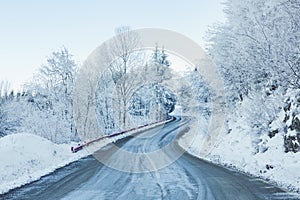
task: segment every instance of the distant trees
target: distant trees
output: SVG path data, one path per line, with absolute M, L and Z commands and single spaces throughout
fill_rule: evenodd
M 24 92 L 19 92 L 15 95 L 13 91 L 9 92 L 7 84 L 0 84 L 0 90 L 2 94 L 0 98 L 0 134 L 2 135 L 17 131 L 22 132 L 29 132 L 46 138 L 57 143 L 62 143 L 77 139 L 76 130 L 73 119 L 73 104 L 72 99 L 74 82 L 76 75 L 77 66 L 70 53 L 65 47 L 60 50 L 52 53 L 47 59 L 47 63 L 41 66 L 33 81 L 27 84 Z
M 10 91 L 11 91 L 10 83 L 7 81 L 2 81 L 4 80 L 0 81 L 0 91 L 1 101 L 5 101 L 3 100 L 7 99 L 8 96 Z
M 34 94 L 34 107 L 38 108 L 37 112 L 41 111 L 47 120 L 44 122 L 49 128 L 48 132 L 52 132 L 51 139 L 57 142 L 63 142 L 73 140 L 76 138 L 76 131 L 73 119 L 73 89 L 76 76 L 77 66 L 70 53 L 65 47 L 60 50 L 52 53 L 48 58 L 46 64 L 42 65 L 32 84 L 28 87 L 28 91 Z M 39 130 L 35 130 L 37 133 Z
M 165 49 L 156 47 L 150 58 L 146 51 L 142 50 L 138 35 L 127 27 L 122 27 L 117 29 L 115 38 L 108 43 L 104 56 L 107 62 L 102 60 L 105 64 L 107 70 L 101 73 L 100 80 L 92 81 L 83 74 L 82 78 L 83 84 L 87 84 L 87 87 L 78 87 L 76 92 L 80 93 L 83 88 L 92 90 L 80 96 L 84 98 L 88 98 L 87 105 L 87 109 L 77 114 L 84 117 L 81 119 L 87 119 L 89 115 L 89 108 L 95 108 L 98 122 L 104 133 L 108 134 L 115 131 L 138 125 L 142 121 L 146 123 L 164 119 L 166 119 L 168 115 L 173 109 L 177 100 L 175 94 L 167 88 L 163 86 L 164 81 L 171 79 L 172 75 L 170 68 L 171 64 Z M 46 138 L 56 143 L 63 143 L 79 139 L 74 121 L 73 110 L 74 105 L 73 98 L 75 90 L 74 84 L 77 77 L 77 66 L 72 56 L 66 48 L 63 48 L 54 52 L 47 58 L 46 63 L 41 66 L 31 82 L 25 85 L 24 91 L 16 94 L 9 91 L 7 84 L 0 84 L 0 91 L 2 95 L 0 99 L 0 136 L 14 132 L 29 132 Z M 137 118 L 132 119 L 142 108 L 144 113 L 139 113 Z M 90 139 L 100 132 L 96 130 L 94 135 L 90 135 Z M 87 124 L 83 121 L 84 127 L 93 127 Z M 83 130 L 84 134 L 89 134 L 89 131 Z M 93 83 L 98 82 L 98 87 Z M 91 70 L 87 73 L 94 73 Z
M 167 118 L 169 113 L 170 113 L 174 110 L 177 99 L 175 94 L 170 90 L 162 85 L 158 84 L 148 84 L 150 85 L 145 85 L 137 90 L 132 96 L 130 100 L 129 112 L 131 115 L 143 117 L 147 119 L 152 122 L 155 121 L 163 120 Z
M 4 111 L 4 106 L 2 101 L 0 104 L 0 137 L 1 137 L 8 134 L 9 132 L 10 127 L 10 123 L 9 123 L 7 114 L 5 110 Z
M 118 124 L 119 128 L 125 128 L 131 125 L 129 121 L 129 114 L 137 113 L 138 112 L 131 109 L 139 107 L 147 109 L 144 114 L 149 114 L 149 109 L 158 116 L 151 118 L 152 121 L 164 118 L 168 112 L 165 110 L 167 99 L 172 99 L 175 103 L 175 98 L 166 95 L 165 90 L 159 84 L 166 80 L 170 79 L 172 75 L 169 67 L 171 64 L 167 57 L 168 56 L 164 48 L 160 50 L 157 45 L 149 59 L 147 56 L 147 52 L 142 50 L 140 40 L 138 35 L 128 27 L 121 27 L 116 30 L 116 34 L 112 41 L 108 43 L 106 52 L 108 71 L 102 74 L 97 93 L 97 102 L 101 103 L 101 107 L 98 103 L 98 115 L 105 117 L 104 127 L 111 127 L 107 122 L 112 123 L 114 128 Z M 141 91 L 135 91 L 141 89 L 145 92 L 141 95 L 152 99 L 146 103 L 141 100 L 145 98 L 139 95 Z M 149 82 L 151 86 L 142 87 Z M 160 112 L 164 113 L 162 118 L 162 114 L 156 114 Z M 114 117 L 115 122 L 111 122 Z M 114 94 L 110 94 L 113 90 Z M 150 120 L 149 116 L 146 117 Z
M 161 85 L 164 81 L 171 79 L 172 75 L 170 68 L 171 63 L 168 59 L 168 56 L 164 48 L 159 49 L 157 45 L 151 54 L 141 48 L 138 35 L 127 27 L 123 27 L 117 29 L 115 38 L 108 44 L 106 50 L 107 66 L 107 70 L 101 74 L 96 93 L 96 109 L 98 120 L 102 127 L 105 127 L 103 131 L 107 133 L 117 129 L 122 129 L 138 125 L 140 123 L 144 123 L 165 119 L 168 113 L 174 109 L 176 100 L 175 95 L 166 88 Z
M 184 91 L 185 89 L 184 87 L 181 91 L 181 95 L 183 95 L 183 100 L 185 98 L 189 98 L 188 100 L 183 107 L 192 110 L 192 112 L 197 112 L 201 115 L 200 116 L 208 119 L 210 117 L 211 111 L 210 105 L 212 96 L 211 92 L 203 76 L 195 70 L 191 72 L 187 73 L 186 78 L 185 76 L 186 81 L 190 82 L 191 86 L 188 90 Z M 187 95 L 189 96 L 188 97 L 184 97 L 187 93 L 191 93 Z
M 164 48 L 159 49 L 157 43 L 147 64 L 143 68 L 142 74 L 144 74 L 144 82 L 150 84 L 145 84 L 140 87 L 132 96 L 130 100 L 130 114 L 135 115 L 143 116 L 147 117 L 151 121 L 156 121 L 166 119 L 168 115 L 174 108 L 177 100 L 175 94 L 167 88 L 164 87 L 162 83 L 172 78 L 172 73 L 170 69 L 171 62 L 168 60 L 168 56 Z
M 156 44 L 155 48 L 152 54 L 147 73 L 149 78 L 154 79 L 152 80 L 158 83 L 162 83 L 164 81 L 171 79 L 172 76 L 170 68 L 171 63 L 168 59 L 168 57 L 163 46 L 161 50 L 159 50 L 158 44 Z
M 138 35 L 128 27 L 121 27 L 116 29 L 116 34 L 111 43 L 107 47 L 107 59 L 109 63 L 107 63 L 108 67 L 110 71 L 116 93 L 114 97 L 114 104 L 119 106 L 118 113 L 114 116 L 118 116 L 119 126 L 125 128 L 127 125 L 128 104 L 129 102 L 130 94 L 136 85 L 140 83 L 141 80 L 138 75 L 135 69 L 143 65 L 144 60 Z
M 120 123 L 121 119 L 120 110 L 119 110 L 113 106 L 114 104 L 114 95 L 112 92 L 114 89 L 114 82 L 112 78 L 111 73 L 108 69 L 107 71 L 103 72 L 98 83 L 96 92 L 95 97 L 95 102 L 96 112 L 99 124 L 102 129 L 102 132 L 107 133 L 107 134 L 113 132 L 118 129 L 117 125 Z
M 17 123 L 19 122 L 11 118 L 10 117 L 8 109 L 7 109 L 9 104 L 13 99 L 14 101 L 14 93 L 10 88 L 10 83 L 6 81 L 0 81 L 0 137 L 11 133 L 15 131 L 19 124 Z

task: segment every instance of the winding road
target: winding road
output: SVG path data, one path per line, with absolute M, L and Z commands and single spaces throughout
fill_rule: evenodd
M 79 199 L 176 199 L 196 199 L 211 200 L 216 199 L 225 200 L 229 200 L 290 199 L 298 199 L 290 194 L 261 180 L 233 171 L 218 166 L 196 158 L 185 152 L 179 147 L 176 141 L 178 137 L 188 129 L 189 119 L 177 117 L 169 123 L 137 134 L 118 141 L 103 148 L 96 152 L 93 156 L 89 156 L 57 170 L 53 173 L 42 178 L 38 181 L 31 183 L 19 188 L 15 189 L 4 195 L 0 196 L 0 199 Z

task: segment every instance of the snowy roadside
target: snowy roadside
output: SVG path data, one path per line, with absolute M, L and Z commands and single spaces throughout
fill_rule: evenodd
M 22 133 L 8 135 L 0 139 L 0 158 L 1 162 L 0 169 L 0 194 L 4 193 L 11 189 L 39 179 L 40 177 L 50 173 L 59 168 L 79 159 L 82 157 L 87 155 L 87 151 L 78 152 L 78 154 L 73 154 L 70 150 L 70 146 L 75 144 L 55 144 L 48 140 L 32 134 Z
M 246 132 L 238 130 L 234 130 L 229 134 L 222 135 L 222 139 L 216 144 L 209 155 L 205 156 L 201 153 L 201 149 L 204 136 L 198 132 L 204 129 L 204 133 L 206 129 L 194 124 L 188 133 L 186 133 L 179 139 L 178 144 L 188 152 L 194 156 L 222 166 L 234 170 L 256 177 L 262 178 L 270 183 L 290 191 L 300 193 L 300 153 L 284 153 L 282 145 L 282 136 L 278 135 L 272 138 L 268 138 L 268 150 L 264 152 L 254 153 L 253 150 L 253 138 Z
M 144 127 L 137 130 L 131 131 L 113 138 L 106 139 L 89 146 L 88 150 L 84 148 L 84 149 L 73 154 L 70 149 L 71 145 L 76 147 L 77 143 L 65 144 L 56 144 L 44 138 L 32 134 L 24 133 L 13 134 L 0 138 L 0 158 L 1 162 L 0 169 L 0 195 L 9 191 L 9 190 L 37 180 L 44 176 L 53 172 L 57 169 L 65 166 L 71 163 L 89 155 L 107 145 L 118 140 L 145 130 L 159 126 L 169 121 L 162 122 Z

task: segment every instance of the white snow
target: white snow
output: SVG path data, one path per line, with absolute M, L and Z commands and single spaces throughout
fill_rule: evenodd
M 178 116 L 182 115 L 182 106 L 178 105 L 175 105 L 175 109 L 169 114 L 173 116 Z
M 128 136 L 142 130 L 144 130 L 158 126 L 167 122 L 161 122 L 137 130 L 128 132 L 124 134 L 112 138 L 99 141 L 92 144 L 77 153 L 72 153 L 70 149 L 72 145 L 77 147 L 78 143 L 64 144 L 56 144 L 46 139 L 39 136 L 27 133 L 20 133 L 8 135 L 0 138 L 0 158 L 1 162 L 0 167 L 0 194 L 4 193 L 12 189 L 39 179 L 43 176 L 49 174 L 57 169 L 77 160 L 81 158 L 89 155 L 108 144 Z
M 82 151 L 75 154 L 71 153 L 70 147 L 78 144 L 63 144 L 57 145 L 46 139 L 32 134 L 22 133 L 9 135 L 0 138 L 0 158 L 1 162 L 0 169 L 0 194 L 6 192 L 10 189 L 20 186 L 38 179 L 42 176 L 54 171 L 56 169 L 66 165 L 86 155 L 87 151 Z
M 284 118 L 284 113 L 279 113 L 277 117 L 270 126 L 270 130 L 274 130 L 279 129 L 279 132 L 274 137 L 270 138 L 267 132 L 262 131 L 261 133 L 254 132 L 255 128 L 250 128 L 248 124 L 252 124 L 252 120 L 256 117 L 259 118 L 259 116 L 248 116 L 252 113 L 246 112 L 248 113 L 243 112 L 246 108 L 250 109 L 254 108 L 247 103 L 247 105 L 241 105 L 238 109 L 235 115 L 232 113 L 227 114 L 228 127 L 230 127 L 230 131 L 227 130 L 221 133 L 220 140 L 216 141 L 216 145 L 212 147 L 212 151 L 208 155 L 204 155 L 202 149 L 204 143 L 205 145 L 205 135 L 207 131 L 207 127 L 204 125 L 191 125 L 191 130 L 179 139 L 179 144 L 190 153 L 198 157 L 223 166 L 247 173 L 267 180 L 274 184 L 291 191 L 300 192 L 300 152 L 296 153 L 285 153 L 283 144 L 284 140 L 284 133 L 282 129 L 282 121 Z M 297 132 L 289 130 L 287 135 L 295 135 Z
M 251 174 L 252 175 L 269 180 L 284 188 L 295 191 L 300 191 L 300 153 L 284 153 L 281 136 L 277 135 L 267 141 L 268 145 L 268 149 L 266 152 L 253 154 L 252 138 L 248 135 L 242 132 L 233 132 L 223 137 L 221 142 L 208 156 L 204 156 L 201 153 L 201 145 L 201 136 L 190 136 L 194 134 L 201 135 L 196 132 L 190 131 L 184 137 L 179 140 L 179 144 L 190 153 L 198 157 L 212 162 L 218 164 Z M 192 142 L 186 142 L 187 139 L 194 138 L 197 140 L 189 146 L 186 145 Z M 267 169 L 267 165 L 271 165 L 273 168 Z M 196 141 L 199 140 L 200 143 Z

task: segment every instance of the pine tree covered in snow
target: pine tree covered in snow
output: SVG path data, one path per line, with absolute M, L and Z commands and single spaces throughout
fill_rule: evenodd
M 176 103 L 176 98 L 174 93 L 161 85 L 163 82 L 168 80 L 172 78 L 172 74 L 170 68 L 171 63 L 168 59 L 168 56 L 164 48 L 159 49 L 158 44 L 156 44 L 155 48 L 152 53 L 150 61 L 143 69 L 144 78 L 152 83 L 141 87 L 132 95 L 130 103 L 130 113 L 133 115 L 138 115 L 147 117 L 151 121 L 156 121 L 166 119 L 169 113 L 173 111 Z
M 171 79 L 172 75 L 169 66 L 170 68 L 171 63 L 168 59 L 168 56 L 163 46 L 161 50 L 160 51 L 157 43 L 153 52 L 148 68 L 148 72 L 146 73 L 150 75 L 148 76 L 158 83 L 162 83 L 164 81 Z
M 129 110 L 131 115 L 133 115 L 148 118 L 149 122 L 162 120 L 167 118 L 169 113 L 170 113 L 174 110 L 176 102 L 176 97 L 174 93 L 170 90 L 166 88 L 161 85 L 155 84 L 146 85 L 141 88 L 134 93 L 131 99 L 130 106 Z

